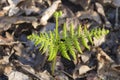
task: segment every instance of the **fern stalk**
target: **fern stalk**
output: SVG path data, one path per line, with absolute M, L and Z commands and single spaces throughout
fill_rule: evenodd
M 58 39 L 58 17 L 57 15 L 55 19 L 56 23 L 56 27 L 55 31 L 56 35 L 56 39 Z

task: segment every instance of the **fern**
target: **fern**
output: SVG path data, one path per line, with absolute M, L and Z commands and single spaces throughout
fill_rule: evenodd
M 32 34 L 28 36 L 28 39 L 32 40 L 35 44 L 35 46 L 38 46 L 39 44 L 39 50 L 42 51 L 42 55 L 43 54 L 47 52 L 48 52 L 48 61 L 50 61 L 54 60 L 54 62 L 59 51 L 63 57 L 69 60 L 71 60 L 71 56 L 74 59 L 76 59 L 76 51 L 80 52 L 78 53 L 83 53 L 81 48 L 81 44 L 82 45 L 89 50 L 90 50 L 90 46 L 88 44 L 89 41 L 92 45 L 93 43 L 92 38 L 94 37 L 98 39 L 101 36 L 108 34 L 109 32 L 108 30 L 97 28 L 90 30 L 92 31 L 86 30 L 88 29 L 84 26 L 80 26 L 82 25 L 78 26 L 77 32 L 76 30 L 75 32 L 74 27 L 72 23 L 71 23 L 70 27 L 70 31 L 67 31 L 66 26 L 66 24 L 64 23 L 62 35 L 62 38 L 61 36 L 60 38 L 61 34 L 59 34 L 58 29 L 58 19 L 60 15 L 61 17 L 61 12 L 55 12 L 54 16 L 55 18 L 56 23 L 56 27 L 54 31 L 52 33 L 51 31 L 47 33 L 46 32 L 44 33 L 40 33 L 39 35 L 35 34 Z M 83 29 L 81 28 L 84 27 Z M 54 64 L 53 67 L 54 69 Z
M 36 46 L 40 44 L 40 48 L 39 49 L 44 51 L 41 52 L 45 53 L 48 49 L 49 56 L 48 60 L 50 61 L 54 59 L 58 52 L 61 52 L 61 55 L 66 58 L 70 60 L 70 58 L 67 52 L 71 52 L 70 53 L 74 59 L 76 58 L 75 55 L 75 51 L 76 49 L 79 53 L 83 53 L 81 49 L 80 44 L 81 44 L 86 48 L 89 50 L 90 50 L 90 46 L 88 44 L 89 41 L 92 45 L 93 43 L 92 39 L 93 37 L 98 38 L 103 35 L 105 35 L 109 33 L 109 31 L 104 29 L 103 27 L 103 29 L 97 28 L 90 30 L 92 31 L 87 30 L 87 29 L 85 26 L 83 30 L 81 27 L 81 24 L 78 28 L 78 30 L 75 34 L 75 30 L 72 28 L 74 27 L 73 24 L 71 24 L 70 29 L 70 31 L 67 31 L 66 28 L 66 24 L 64 24 L 62 35 L 64 37 L 60 38 L 59 36 L 61 35 L 58 33 L 58 28 L 55 29 L 55 31 L 47 33 L 40 33 L 39 37 L 37 34 L 33 34 L 29 36 L 28 35 L 28 39 L 32 40 L 32 42 L 33 40 Z M 57 23 L 56 27 L 58 27 L 58 22 Z M 61 41 L 62 38 L 65 41 Z M 55 48 L 58 48 L 58 50 L 55 50 Z M 58 16 L 58 12 L 56 15 Z M 59 21 L 58 20 L 57 18 L 56 21 Z

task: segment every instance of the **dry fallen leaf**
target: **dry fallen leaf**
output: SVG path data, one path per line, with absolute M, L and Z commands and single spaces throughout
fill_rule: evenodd
M 44 11 L 40 20 L 40 24 L 42 25 L 46 25 L 48 20 L 53 14 L 57 9 L 59 4 L 61 3 L 61 0 L 58 0 L 54 2 L 53 3 L 48 9 Z
M 83 65 L 79 67 L 79 75 L 81 75 L 91 70 L 87 65 Z
M 90 66 L 84 65 L 78 65 L 75 69 L 73 73 L 73 78 L 75 79 L 80 76 L 84 74 L 93 69 L 93 68 L 88 67 Z
M 7 17 L 0 17 L 0 32 L 5 31 L 11 28 L 12 26 L 10 25 L 15 24 L 28 23 L 32 23 L 37 22 L 38 19 L 35 17 L 21 17 L 23 16 L 17 17 L 9 17 L 5 16 Z M 36 24 L 36 26 L 37 26 L 37 25 Z
M 101 48 L 97 48 L 98 53 L 97 54 L 98 66 L 99 71 L 102 67 L 103 68 L 106 64 L 106 63 L 110 63 L 108 64 L 114 63 L 114 60 L 107 55 Z
M 76 13 L 76 15 L 80 20 L 87 19 L 93 20 L 100 24 L 102 23 L 101 20 L 101 19 L 98 13 L 94 11 L 90 10 L 86 10 L 88 11 L 80 11 Z
M 89 7 L 89 3 L 90 5 L 91 0 L 68 0 L 70 1 L 74 3 L 74 4 L 78 4 L 82 6 L 83 9 L 87 10 Z
M 105 22 L 105 27 L 110 28 L 111 27 L 111 23 L 110 23 L 105 15 L 104 9 L 102 5 L 101 4 L 96 2 L 95 4 L 96 6 L 97 12 L 103 17 L 101 18 L 105 21 L 104 24 Z

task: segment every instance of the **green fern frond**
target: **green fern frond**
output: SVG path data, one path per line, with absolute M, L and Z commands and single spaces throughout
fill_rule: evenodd
M 57 55 L 58 50 L 58 46 L 50 46 L 51 51 L 49 51 L 50 53 L 49 54 L 48 61 L 52 61 Z
M 79 25 L 78 28 L 77 32 L 77 36 L 80 37 L 82 32 L 82 27 L 81 26 L 83 25 Z
M 90 35 L 91 33 L 92 37 L 96 37 L 94 38 L 99 39 L 101 35 L 102 36 L 105 35 L 109 33 L 109 30 L 105 30 L 103 27 L 103 29 L 97 28 L 93 29 L 90 31 Z
M 87 42 L 87 38 L 83 35 L 81 35 L 81 41 L 83 46 L 89 50 L 90 50 L 90 48 Z
M 73 42 L 70 38 L 66 38 L 65 40 L 65 44 L 67 48 L 68 51 L 73 58 L 75 60 L 76 60 L 76 56 L 75 49 L 73 45 Z
M 83 53 L 80 46 L 80 43 L 79 43 L 77 38 L 75 37 L 72 38 L 72 39 L 74 43 L 73 43 L 76 49 L 81 53 Z
M 59 49 L 63 57 L 69 60 L 71 60 L 67 52 L 67 49 L 65 43 L 62 41 L 61 40 L 59 47 L 60 45 Z
M 63 38 L 66 38 L 67 36 L 66 24 L 67 23 L 64 23 L 63 28 L 63 33 L 62 31 Z
M 91 44 L 93 45 L 92 36 L 89 31 L 89 29 L 88 31 L 86 25 L 84 28 L 84 35 L 86 35 L 86 37 Z
M 74 32 L 73 26 L 74 28 L 73 23 L 71 23 L 70 26 L 70 36 L 72 37 L 75 35 Z

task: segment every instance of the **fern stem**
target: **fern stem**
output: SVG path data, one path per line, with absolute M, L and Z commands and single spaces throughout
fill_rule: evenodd
M 56 55 L 53 60 L 52 62 L 52 66 L 51 69 L 52 75 L 54 75 L 55 69 L 56 61 L 58 50 L 59 47 L 57 45 L 55 49 L 54 48 L 54 53 L 56 53 Z
M 52 65 L 51 70 L 53 76 L 55 71 L 56 60 L 57 56 L 56 55 L 52 62 Z
M 56 36 L 57 41 L 59 37 L 58 32 L 58 17 L 57 15 L 55 19 L 56 23 L 56 28 L 55 30 Z

